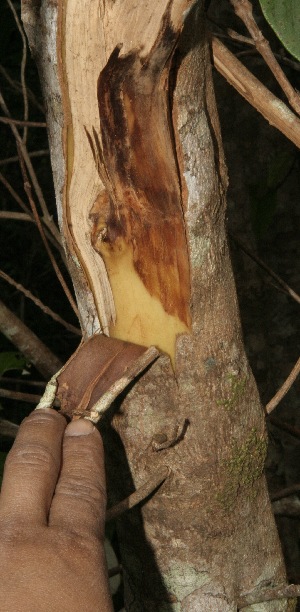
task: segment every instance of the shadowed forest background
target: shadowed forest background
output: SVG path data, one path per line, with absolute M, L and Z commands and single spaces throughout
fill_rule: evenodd
M 300 182 L 298 149 L 279 132 L 273 128 L 214 70 L 215 88 L 229 177 L 228 200 L 228 229 L 246 350 L 264 406 L 290 373 L 299 355 L 299 304 L 274 281 L 261 266 L 242 250 L 241 245 L 260 258 L 295 291 L 299 291 L 299 246 L 300 214 L 299 204 Z M 7 185 L 11 186 L 29 209 L 15 144 L 9 125 L 1 124 L 0 134 L 1 212 L 0 236 L 1 252 L 1 269 L 68 322 L 78 327 L 78 322 L 58 281 L 35 224 L 29 220 L 9 218 L 8 212 L 23 212 Z M 269 450 L 266 468 L 271 496 L 287 487 L 300 485 L 300 383 L 299 378 L 269 419 Z M 33 403 L 9 398 L 4 390 L 20 393 L 41 394 L 45 383 L 39 372 L 22 357 L 2 332 L 0 338 L 1 409 L 0 418 L 18 424 L 34 407 Z M 45 344 L 64 363 L 78 345 L 79 337 L 56 322 L 1 277 L 1 299 Z M 20 70 L 23 53 L 22 40 L 9 5 L 3 0 L 0 5 L 0 22 L 3 26 L 0 41 L 0 72 L 1 92 L 13 119 L 22 119 L 24 115 Z M 278 97 L 283 97 L 269 70 L 254 48 L 230 39 L 226 32 L 228 27 L 246 35 L 244 28 L 227 1 L 216 1 L 208 4 L 208 26 L 248 68 Z M 293 508 L 274 507 L 284 552 L 289 581 L 300 583 L 300 504 L 298 494 L 293 492 Z M 37 153 L 32 162 L 49 209 L 56 221 L 56 213 L 46 128 L 28 127 L 27 151 Z M 257 21 L 278 57 L 292 85 L 300 91 L 300 64 L 285 51 L 262 16 L 255 2 Z M 37 70 L 27 50 L 26 77 L 30 121 L 45 122 Z M 13 439 L 0 431 L 0 457 L 2 466 Z M 58 252 L 52 250 L 71 290 L 72 284 Z M 16 9 L 20 15 L 20 3 L 14 3 Z M 292 428 L 289 434 L 284 424 Z

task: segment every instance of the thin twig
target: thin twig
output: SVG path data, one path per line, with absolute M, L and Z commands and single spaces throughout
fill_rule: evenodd
M 0 116 L 0 122 L 4 123 L 5 124 L 11 124 L 23 126 L 33 127 L 46 128 L 47 126 L 48 125 L 44 122 L 37 122 L 25 120 L 19 120 Z
M 12 89 L 13 89 L 17 92 L 22 94 L 22 87 L 19 83 L 19 82 L 11 78 L 7 70 L 0 64 L 0 73 L 6 80 Z M 27 91 L 28 97 L 30 100 L 38 109 L 42 114 L 46 114 L 43 106 L 37 99 L 34 93 L 27 87 Z
M 40 388 L 44 390 L 46 385 L 45 386 L 45 382 L 41 381 L 37 381 L 27 380 L 24 378 L 18 378 L 6 376 L 1 376 L 0 378 L 1 382 L 7 383 L 10 384 L 14 384 L 18 385 L 36 387 Z
M 268 41 L 263 35 L 256 23 L 256 22 L 253 16 L 253 8 L 251 2 L 248 0 L 230 0 L 237 16 L 242 20 L 249 32 L 255 44 L 257 50 L 264 59 L 287 98 L 294 111 L 300 114 L 300 98 L 298 92 L 296 92 L 287 78 L 273 54 Z
M 33 218 L 27 213 L 14 212 L 10 211 L 0 211 L 0 219 L 20 220 L 21 221 L 35 222 Z
M 229 233 L 230 238 L 238 245 L 240 249 L 268 273 L 272 278 L 276 280 L 279 285 L 284 289 L 286 293 L 292 297 L 296 302 L 300 304 L 300 295 L 298 294 L 280 277 L 266 264 L 256 254 L 251 251 L 246 247 L 244 245 L 237 237 Z
M 296 113 L 300 114 L 300 99 L 299 95 L 292 86 L 277 61 L 273 54 L 269 43 L 259 28 L 253 16 L 253 10 L 251 2 L 248 0 L 230 0 L 237 16 L 242 20 L 254 42 L 256 49 L 264 59 L 287 98 L 290 104 Z
M 113 567 L 109 569 L 108 570 L 108 577 L 111 578 L 117 575 L 122 574 L 123 570 L 122 565 L 118 565 L 118 566 Z M 1 427 L 1 423 L 0 421 L 0 425 Z
M 31 186 L 28 180 L 27 172 L 25 166 L 26 165 L 34 186 L 36 193 L 40 192 L 41 200 L 38 195 L 40 204 L 44 213 L 44 219 L 47 226 L 55 237 L 61 249 L 60 235 L 58 230 L 49 214 L 47 207 L 34 171 L 26 148 L 15 126 L 12 123 L 10 126 L 16 139 L 18 152 L 21 150 L 20 161 L 21 172 L 22 172 L 24 183 L 24 188 L 29 200 L 35 220 L 41 235 L 43 242 L 59 281 L 77 317 L 79 318 L 78 310 L 75 302 L 65 282 L 51 251 L 36 208 L 32 195 Z M 10 114 L 3 97 L 0 91 L 0 105 L 6 115 L 10 117 Z M 62 252 L 62 256 L 64 259 L 64 253 Z
M 35 151 L 31 152 L 27 152 L 30 158 L 36 157 L 49 156 L 50 153 L 48 148 L 44 150 Z M 0 159 L 0 166 L 6 165 L 12 163 L 18 162 L 19 161 L 19 157 L 17 156 L 13 156 L 5 159 Z
M 300 120 L 280 99 L 275 96 L 227 49 L 220 40 L 213 36 L 212 43 L 212 47 L 214 63 L 215 67 L 238 92 L 259 112 L 263 115 L 268 122 L 279 130 L 292 142 L 300 149 Z
M 300 585 L 289 584 L 291 585 L 284 585 L 280 587 L 261 588 L 244 595 L 239 598 L 237 602 L 237 606 L 239 610 L 250 605 L 267 601 L 275 601 L 280 599 L 291 598 L 295 598 L 300 596 Z
M 24 164 L 21 161 L 21 167 L 24 178 L 24 188 L 31 206 L 33 214 L 41 236 L 43 242 L 57 277 L 74 312 L 79 319 L 78 310 L 76 304 L 66 283 L 64 279 L 53 255 L 44 232 L 32 195 L 31 186 L 28 180 L 27 175 Z
M 22 401 L 23 401 L 36 404 L 38 403 L 41 397 L 42 396 L 38 395 L 27 393 L 13 391 L 6 389 L 0 388 L 0 397 L 13 400 Z
M 243 47 L 247 45 L 253 48 L 245 51 L 236 52 L 236 56 L 245 55 L 252 55 L 255 53 L 263 63 L 265 61 L 260 55 L 255 46 L 255 44 L 252 38 L 243 35 L 230 28 L 225 29 L 222 25 L 218 23 L 209 16 L 208 21 L 210 22 L 218 28 L 218 32 L 215 32 L 216 36 L 221 39 L 226 40 L 230 40 L 234 42 L 241 43 Z M 280 53 L 273 52 L 274 57 L 276 58 L 278 62 L 291 68 L 295 71 L 300 72 L 300 65 L 299 61 L 291 59 Z
M 279 516 L 291 517 L 295 518 L 299 518 L 300 514 L 300 505 L 299 492 L 291 496 L 282 498 L 276 501 L 272 502 L 272 510 L 274 515 Z
M 271 501 L 273 502 L 290 496 L 300 492 L 300 483 L 281 489 L 270 496 Z
M 24 122 L 28 121 L 28 97 L 27 92 L 25 75 L 27 56 L 27 42 L 25 34 L 17 13 L 13 4 L 11 0 L 6 0 L 13 14 L 16 24 L 21 36 L 23 49 L 22 51 L 21 72 L 20 70 L 22 92 L 24 107 Z M 26 143 L 27 135 L 27 127 L 24 127 L 23 138 L 24 145 Z
M 48 228 L 55 238 L 60 246 L 61 251 L 63 258 L 64 256 L 61 245 L 60 234 L 58 229 L 54 222 L 52 217 L 49 212 L 40 186 L 35 172 L 30 159 L 26 146 L 23 141 L 15 125 L 10 123 L 10 127 L 16 140 L 18 146 L 18 150 L 20 149 L 22 156 L 27 168 L 33 185 L 40 205 L 42 210 L 43 214 L 44 221 Z M 7 117 L 11 116 L 0 90 L 0 105 L 4 113 Z
M 61 317 L 44 304 L 40 299 L 36 297 L 20 283 L 18 283 L 6 273 L 0 269 L 0 277 L 13 286 L 19 291 L 23 293 L 26 297 L 33 301 L 43 312 L 62 325 L 69 331 L 77 335 L 82 336 L 82 333 L 80 329 L 67 322 Z
M 274 397 L 270 401 L 266 406 L 266 410 L 268 414 L 276 407 L 289 390 L 300 371 L 300 357 L 297 362 L 289 376 Z M 276 274 L 259 258 L 248 250 L 244 246 L 239 240 L 231 235 L 232 239 L 239 245 L 242 250 L 262 267 L 284 288 L 286 292 L 290 295 L 300 304 L 300 297 Z
M 5 186 L 7 190 L 10 194 L 16 201 L 19 205 L 31 219 L 35 224 L 35 219 L 31 211 L 25 203 L 20 197 L 11 185 L 6 179 L 0 171 L 0 182 Z M 61 255 L 62 249 L 61 244 L 59 245 L 57 241 L 49 231 L 47 227 L 45 229 L 45 233 L 48 239 L 59 252 Z M 3 211 L 3 217 L 7 212 L 8 211 Z M 21 214 L 19 213 L 10 213 L 13 214 Z M 20 161 L 19 157 L 17 161 Z
M 41 398 L 41 395 L 39 395 L 23 392 L 18 392 L 7 389 L 0 388 L 0 397 L 4 398 L 18 401 L 22 401 L 35 404 L 38 404 Z M 53 405 L 53 406 L 58 407 L 60 405 L 58 400 L 54 400 Z
M 14 189 L 1 172 L 0 173 L 0 180 L 15 200 L 19 205 L 26 213 L 30 215 L 30 211 L 26 204 L 20 197 Z
M 300 372 L 300 357 L 296 363 L 291 372 L 283 384 L 271 400 L 267 403 L 265 408 L 268 415 L 276 407 L 287 393 L 296 379 Z
M 116 518 L 122 514 L 126 511 L 132 508 L 144 500 L 154 492 L 166 479 L 170 473 L 170 467 L 164 466 L 159 470 L 143 485 L 137 490 L 119 503 L 115 505 L 108 510 L 106 514 L 106 522 Z
M 234 30 L 230 28 L 228 28 L 227 31 L 228 35 L 231 39 L 251 46 L 255 46 L 253 39 L 240 34 Z
M 35 224 L 35 219 L 32 213 L 28 207 L 25 203 L 16 192 L 1 172 L 0 173 L 0 181 L 6 188 L 15 200 L 19 205 L 26 213 L 32 220 Z M 62 251 L 62 247 L 53 236 L 49 231 L 46 225 L 45 232 L 48 239 L 59 252 L 61 255 Z M 18 161 L 20 161 L 19 159 L 18 157 Z M 43 223 L 43 218 L 42 221 Z
M 15 438 L 18 432 L 19 426 L 12 422 L 5 419 L 0 419 L 0 435 L 3 436 L 8 437 Z

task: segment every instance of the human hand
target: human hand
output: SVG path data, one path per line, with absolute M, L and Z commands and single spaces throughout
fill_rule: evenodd
M 21 425 L 15 442 L 6 460 L 0 499 L 0 608 L 2 612 L 113 612 L 110 595 L 104 548 L 104 532 L 106 496 L 103 450 L 100 434 L 91 422 L 83 419 L 66 424 L 65 418 L 52 409 L 34 411 Z

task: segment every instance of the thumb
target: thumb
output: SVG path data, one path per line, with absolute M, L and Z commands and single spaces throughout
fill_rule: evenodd
M 56 488 L 51 507 L 49 521 L 50 528 L 55 526 L 86 536 L 90 535 L 103 539 L 106 507 L 106 491 L 103 444 L 100 434 L 94 425 L 86 419 L 79 419 L 70 423 L 66 428 L 63 443 L 62 470 Z

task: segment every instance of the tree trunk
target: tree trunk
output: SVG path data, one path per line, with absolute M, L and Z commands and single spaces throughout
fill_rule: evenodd
M 135 3 L 131 0 L 93 0 L 43 1 L 40 7 L 31 0 L 23 0 L 23 19 L 32 51 L 38 62 L 47 110 L 51 153 L 60 223 L 85 335 L 99 331 L 146 346 L 155 345 L 164 353 L 114 406 L 103 422 L 110 504 L 117 503 L 167 465 L 171 474 L 152 496 L 117 521 L 124 572 L 126 610 L 236 611 L 241 596 L 259 587 L 285 585 L 285 571 L 263 473 L 266 445 L 264 415 L 244 350 L 224 224 L 226 173 L 211 79 L 210 58 L 206 38 L 202 3 L 180 0 Z M 249 610 L 288 610 L 287 600 L 249 606 Z

